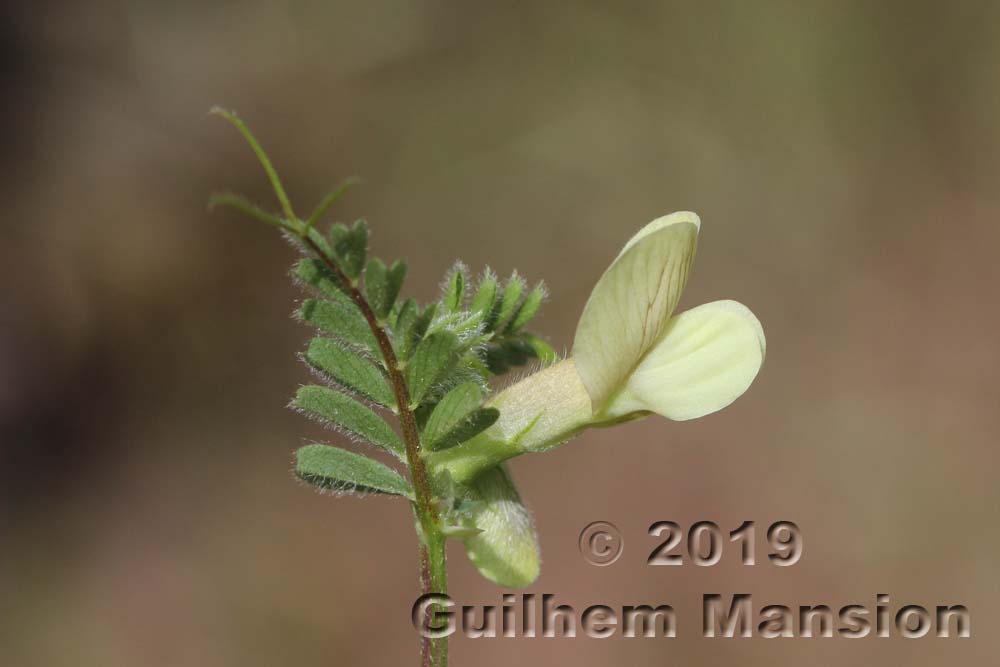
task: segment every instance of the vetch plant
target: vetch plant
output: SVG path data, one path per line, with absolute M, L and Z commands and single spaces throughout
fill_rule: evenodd
M 398 461 L 398 469 L 356 452 L 324 444 L 308 444 L 296 452 L 296 476 L 318 488 L 345 494 L 397 496 L 409 501 L 419 542 L 422 593 L 447 594 L 446 540 L 461 540 L 471 561 L 485 577 L 505 587 L 525 587 L 535 580 L 541 567 L 534 524 L 514 485 L 504 461 L 521 454 L 545 451 L 568 441 L 590 427 L 608 426 L 656 413 L 674 420 L 693 419 L 723 408 L 746 391 L 764 362 L 765 340 L 760 323 L 746 307 L 734 301 L 717 301 L 674 315 L 695 254 L 700 223 L 695 213 L 679 212 L 653 221 L 631 238 L 595 286 L 580 319 L 570 357 L 559 361 L 549 343 L 526 329 L 546 297 L 543 283 L 530 288 L 516 273 L 503 282 L 487 269 L 474 283 L 463 263 L 450 268 L 439 300 L 425 305 L 401 297 L 407 266 L 399 260 L 389 264 L 368 256 L 368 227 L 364 220 L 319 231 L 320 220 L 353 182 L 349 180 L 325 197 L 306 219 L 298 217 L 269 158 L 243 122 L 231 112 L 213 108 L 243 134 L 262 165 L 280 203 L 281 213 L 268 213 L 235 194 L 214 195 L 210 204 L 229 206 L 281 230 L 303 254 L 292 275 L 311 295 L 298 307 L 297 318 L 319 331 L 302 356 L 319 380 L 298 390 L 290 405 L 351 438 L 383 450 Z M 447 664 L 447 638 L 422 638 L 421 665 L 442 667 Z M 542 369 L 494 395 L 489 380 L 531 362 Z

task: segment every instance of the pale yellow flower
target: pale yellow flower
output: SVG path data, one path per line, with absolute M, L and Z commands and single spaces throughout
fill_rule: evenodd
M 761 323 L 745 305 L 729 300 L 711 302 L 674 315 L 695 255 L 701 220 L 692 212 L 679 212 L 654 220 L 632 237 L 596 284 L 578 323 L 571 357 L 530 376 L 497 394 L 488 404 L 499 409 L 500 417 L 493 426 L 463 445 L 427 457 L 433 470 L 446 470 L 455 481 L 466 484 L 483 503 L 474 522 L 483 532 L 465 542 L 471 558 L 485 576 L 511 588 L 528 585 L 537 576 L 539 559 L 533 524 L 505 469 L 496 466 L 504 460 L 524 453 L 544 451 L 567 441 L 589 427 L 605 426 L 655 413 L 673 420 L 688 420 L 706 415 L 728 406 L 748 389 L 763 365 L 766 343 Z
M 578 325 L 572 354 L 576 368 L 590 397 L 595 419 L 612 419 L 644 411 L 654 412 L 675 421 L 698 418 L 727 406 L 747 390 L 763 363 L 766 345 L 762 325 L 746 306 L 731 300 L 715 301 L 673 316 L 695 255 L 700 222 L 696 214 L 682 211 L 657 219 L 642 229 L 627 244 L 595 286 Z

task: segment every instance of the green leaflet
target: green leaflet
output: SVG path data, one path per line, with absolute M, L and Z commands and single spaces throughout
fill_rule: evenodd
M 457 364 L 461 344 L 457 336 L 450 331 L 442 330 L 429 335 L 418 344 L 407 367 L 407 380 L 410 392 L 411 405 L 418 406 L 432 387 L 443 380 L 445 375 Z
M 466 287 L 469 280 L 468 275 L 468 271 L 464 264 L 460 262 L 456 262 L 451 271 L 442 296 L 441 302 L 445 310 L 452 313 L 461 310 L 464 302 Z
M 404 352 L 401 356 L 402 359 L 409 359 L 413 354 L 415 345 L 424 338 L 429 328 L 437 313 L 438 305 L 435 301 L 426 306 L 423 310 L 418 312 L 406 337 L 407 338 Z
M 483 392 L 478 382 L 473 381 L 460 384 L 447 393 L 434 408 L 424 427 L 421 440 L 424 446 L 433 451 L 445 449 L 470 439 L 493 424 L 499 416 L 499 411 L 493 408 L 481 408 Z
M 332 254 L 332 250 L 326 238 L 319 231 L 309 227 L 305 232 L 310 240 L 319 248 L 324 255 L 329 256 Z M 309 244 L 304 244 L 305 248 L 309 248 Z
M 321 488 L 347 492 L 388 494 L 413 498 L 413 492 L 409 484 L 395 471 L 379 462 L 364 456 L 338 448 L 320 444 L 310 444 L 299 449 L 296 453 L 296 474 L 305 481 Z
M 477 290 L 472 299 L 470 307 L 470 311 L 480 316 L 481 320 L 486 321 L 492 312 L 496 300 L 498 289 L 498 284 L 495 274 L 487 268 L 481 279 Z
M 363 220 L 358 220 L 349 228 L 339 223 L 332 226 L 330 232 L 330 244 L 333 256 L 341 270 L 352 280 L 356 282 L 364 267 L 367 253 L 368 237 L 368 230 L 367 223 Z
M 365 273 L 365 292 L 372 309 L 380 321 L 384 322 L 388 317 L 394 306 L 406 274 L 407 267 L 403 262 L 397 261 L 388 269 L 380 259 L 373 258 L 368 263 Z
M 437 311 L 437 303 L 432 303 L 422 310 L 413 299 L 408 299 L 400 308 L 395 320 L 395 324 L 391 327 L 390 334 L 394 349 L 399 360 L 406 361 L 412 356 L 416 345 L 425 335 Z
M 498 409 L 490 407 L 484 407 L 475 410 L 469 414 L 429 447 L 434 451 L 439 451 L 456 446 L 471 439 L 493 425 L 499 419 L 500 413 Z
M 477 383 L 485 390 L 488 377 L 483 375 L 481 363 L 471 354 L 462 354 L 455 368 L 445 375 L 444 379 L 436 386 L 437 392 L 434 397 L 435 401 L 455 387 L 463 383 L 472 381 Z
M 389 332 L 396 355 L 400 359 L 408 359 L 414 340 L 414 329 L 419 313 L 419 307 L 414 299 L 409 298 L 399 307 Z
M 389 267 L 388 271 L 385 298 L 387 304 L 386 315 L 390 312 L 398 297 L 406 277 L 408 268 L 405 262 L 401 260 L 397 260 Z
M 376 359 L 381 359 L 381 353 L 376 339 L 362 313 L 353 303 L 346 300 L 330 301 L 307 299 L 302 304 L 296 314 L 298 318 L 326 332 L 363 351 Z
M 364 292 L 373 311 L 379 319 L 383 320 L 391 309 L 391 303 L 386 309 L 384 296 L 386 290 L 388 269 L 380 258 L 373 258 L 368 261 L 364 274 Z
M 419 307 L 414 298 L 408 298 L 395 306 L 393 312 L 390 316 L 392 328 L 395 330 L 400 329 L 404 329 L 412 325 L 419 313 Z
M 516 333 L 526 325 L 529 321 L 533 319 L 538 312 L 546 294 L 544 283 L 539 283 L 525 298 L 515 313 L 507 327 L 506 331 L 510 333 Z
M 509 322 L 515 313 L 520 301 L 526 286 L 524 279 L 519 275 L 515 271 L 506 284 L 492 323 L 494 329 L 499 331 Z
M 523 333 L 519 335 L 532 349 L 536 358 L 540 361 L 543 366 L 549 366 L 557 360 L 558 355 L 553 347 L 546 341 L 537 335 L 529 333 Z
M 423 309 L 418 316 L 414 326 L 414 333 L 417 338 L 422 338 L 426 333 L 431 323 L 437 315 L 438 305 L 436 302 L 432 302 Z
M 318 337 L 310 341 L 305 357 L 308 363 L 323 372 L 333 380 L 345 387 L 354 390 L 383 407 L 395 407 L 395 402 L 392 389 L 384 373 L 369 360 L 346 348 L 329 338 Z
M 536 356 L 534 347 L 523 338 L 502 338 L 495 344 L 488 347 L 486 354 L 487 366 L 493 374 L 503 374 L 513 367 L 524 365 L 530 359 Z
M 467 349 L 490 338 L 481 334 L 482 326 L 479 316 L 468 311 L 459 311 L 440 316 L 433 321 L 427 332 L 428 335 L 443 330 L 450 331 L 456 334 L 464 343 Z
M 315 288 L 330 298 L 335 301 L 345 301 L 354 305 L 346 294 L 345 288 L 341 282 L 320 259 L 313 258 L 307 258 L 300 261 L 293 270 L 293 275 L 298 281 Z
M 329 388 L 313 385 L 308 385 L 300 388 L 292 402 L 292 406 L 324 421 L 337 425 L 354 435 L 388 451 L 401 460 L 405 460 L 405 449 L 398 436 L 380 416 L 363 404 L 344 394 Z

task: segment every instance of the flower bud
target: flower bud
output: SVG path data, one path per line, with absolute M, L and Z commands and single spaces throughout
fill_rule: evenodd
M 471 516 L 475 525 L 482 532 L 465 539 L 466 550 L 471 561 L 486 578 L 504 587 L 519 588 L 530 585 L 538 576 L 540 569 L 540 556 L 533 519 L 517 493 L 506 466 L 501 464 L 483 473 L 468 485 L 472 497 L 481 502 Z

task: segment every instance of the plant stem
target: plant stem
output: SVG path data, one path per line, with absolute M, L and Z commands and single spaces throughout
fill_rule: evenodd
M 428 582 L 425 586 L 425 591 L 446 595 L 448 591 L 446 561 L 446 538 L 441 531 L 437 530 L 429 540 L 425 548 L 426 575 Z M 425 640 L 430 642 L 429 651 L 431 657 L 427 665 L 435 667 L 447 667 L 448 657 L 448 637 Z M 432 615 L 435 610 L 429 611 Z
M 387 333 L 378 323 L 376 315 L 365 297 L 336 264 L 304 231 L 300 238 L 340 281 L 363 314 L 378 344 L 386 365 L 387 374 L 394 392 L 411 480 L 415 495 L 414 509 L 420 529 L 418 533 L 421 540 L 421 576 L 422 594 L 434 593 L 447 594 L 446 539 L 441 527 L 426 466 L 422 456 L 419 432 L 410 404 L 408 386 Z M 448 638 L 438 639 L 422 638 L 421 655 L 421 667 L 447 667 Z
M 420 434 L 410 404 L 408 386 L 388 335 L 378 323 L 377 318 L 366 298 L 335 262 L 310 235 L 315 224 L 327 209 L 356 179 L 347 179 L 335 191 L 324 198 L 307 220 L 303 221 L 296 216 L 277 172 L 263 148 L 243 121 L 235 113 L 214 106 L 209 112 L 221 116 L 235 126 L 249 144 L 265 171 L 282 208 L 284 219 L 265 213 L 242 198 L 231 195 L 220 195 L 212 199 L 213 203 L 229 205 L 269 224 L 277 226 L 298 237 L 334 274 L 363 314 L 379 346 L 396 401 L 408 466 L 415 497 L 412 505 L 419 527 L 417 532 L 421 543 L 421 576 L 422 594 L 447 594 L 446 538 L 442 530 L 426 466 L 421 454 Z M 447 637 L 440 639 L 422 638 L 421 661 L 422 667 L 446 667 L 448 646 Z

